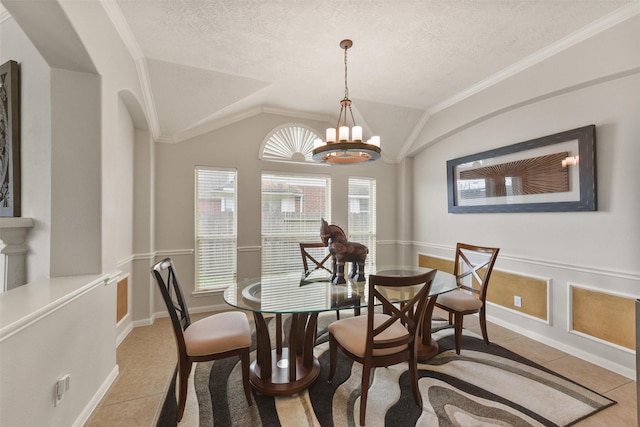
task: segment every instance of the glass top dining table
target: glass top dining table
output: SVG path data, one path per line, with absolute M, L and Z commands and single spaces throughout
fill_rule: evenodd
M 321 312 L 362 307 L 366 307 L 368 296 L 367 281 L 358 282 L 348 278 L 346 284 L 335 284 L 330 281 L 329 273 L 323 270 L 316 270 L 306 277 L 301 271 L 286 273 L 265 275 L 260 278 L 242 280 L 226 289 L 224 297 L 226 303 L 236 308 L 248 311 L 275 314 L 287 314 Z M 374 274 L 399 277 L 415 275 L 430 272 L 431 268 L 399 266 L 385 266 L 377 268 Z M 457 287 L 455 277 L 449 273 L 438 271 L 432 284 L 429 295 L 433 296 L 453 290 Z M 398 303 L 402 298 L 399 294 Z
M 306 276 L 302 271 L 279 274 L 268 274 L 256 279 L 243 280 L 227 288 L 224 293 L 225 302 L 238 309 L 252 312 L 256 329 L 256 358 L 250 369 L 250 382 L 255 389 L 266 395 L 292 395 L 309 387 L 319 375 L 319 363 L 312 353 L 315 343 L 318 315 L 323 312 L 352 309 L 356 315 L 367 306 L 368 296 L 367 281 L 357 281 L 348 277 L 345 284 L 335 284 L 330 281 L 330 275 L 324 270 L 319 269 Z M 438 352 L 437 344 L 431 337 L 431 318 L 437 295 L 456 289 L 456 276 L 439 270 L 432 283 L 429 294 L 430 298 L 418 350 L 418 360 L 428 360 Z M 373 274 L 404 277 L 428 272 L 432 269 L 413 266 L 379 266 Z M 390 297 L 393 301 L 401 302 L 410 298 L 413 292 L 405 287 L 405 292 Z M 291 319 L 288 331 L 283 331 L 282 315 L 288 315 Z M 287 345 L 283 346 L 283 336 L 288 332 Z M 275 327 L 268 324 L 275 320 Z M 271 336 L 275 331 L 275 341 Z

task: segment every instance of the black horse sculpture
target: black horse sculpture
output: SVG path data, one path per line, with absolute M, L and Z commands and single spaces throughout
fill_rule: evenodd
M 320 236 L 323 243 L 327 246 L 332 257 L 333 265 L 333 274 L 331 277 L 332 282 L 338 284 L 346 283 L 344 275 L 344 264 L 350 262 L 352 263 L 351 279 L 357 276 L 356 281 L 365 281 L 364 266 L 368 251 L 368 247 L 359 243 L 349 242 L 344 231 L 338 225 L 330 225 L 323 219 L 321 219 Z

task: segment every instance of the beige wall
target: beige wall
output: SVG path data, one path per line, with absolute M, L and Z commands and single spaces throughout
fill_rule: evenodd
M 131 121 L 141 130 L 134 135 L 144 135 L 146 127 L 139 100 L 141 91 L 134 62 L 115 32 L 100 3 L 96 2 L 11 2 L 6 5 L 12 17 L 1 22 L 2 61 L 12 59 L 20 63 L 22 82 L 22 186 L 23 216 L 33 218 L 35 224 L 29 235 L 27 264 L 29 284 L 0 295 L 2 306 L 13 309 L 4 313 L 0 327 L 0 360 L 0 424 L 59 425 L 82 425 L 117 375 L 116 357 L 115 290 L 118 260 L 132 258 L 131 229 L 132 154 Z M 72 375 L 70 390 L 57 408 L 53 406 L 54 382 L 65 373 Z M 100 71 L 96 71 L 84 48 L 90 49 Z M 119 103 L 122 93 L 127 113 Z M 77 276 L 82 273 L 104 273 L 90 276 Z M 148 143 L 150 136 L 139 138 Z M 118 171 L 123 179 L 114 179 Z M 148 281 L 148 267 L 143 276 Z M 147 194 L 152 186 L 147 182 Z
M 569 325 L 569 283 L 625 295 L 638 296 L 638 233 L 639 193 L 631 186 L 639 157 L 640 59 L 635 45 L 640 38 L 638 16 L 432 116 L 409 152 L 416 156 L 398 165 L 384 163 L 338 168 L 259 161 L 257 151 L 264 137 L 275 127 L 297 121 L 322 131 L 328 124 L 264 113 L 174 145 L 153 142 L 154 127 L 147 122 L 138 72 L 140 66 L 121 42 L 100 2 L 7 2 L 22 30 L 11 19 L 1 23 L 1 57 L 23 62 L 23 214 L 37 220 L 29 241 L 28 281 L 47 279 L 50 274 L 93 272 L 117 275 L 120 270 L 130 275 L 132 316 L 117 331 L 124 334 L 134 322 L 146 323 L 165 309 L 157 299 L 148 269 L 157 257 L 174 255 L 184 284 L 193 282 L 193 170 L 195 165 L 234 167 L 239 171 L 239 277 L 250 277 L 260 273 L 260 175 L 263 170 L 332 175 L 332 222 L 347 224 L 347 177 L 376 177 L 378 184 L 378 262 L 393 262 L 405 255 L 414 260 L 418 251 L 449 258 L 458 239 L 502 247 L 497 268 L 551 279 L 550 322 L 540 322 L 491 306 L 488 315 L 507 326 L 628 375 L 636 361 L 631 353 L 568 331 Z M 598 213 L 450 215 L 446 209 L 445 160 L 589 124 L 597 124 Z M 14 335 L 5 343 L 17 358 L 26 347 L 35 358 L 23 360 L 43 371 L 32 371 L 48 381 L 41 389 L 37 378 L 5 377 L 13 395 L 3 394 L 2 413 L 9 414 L 17 401 L 30 402 L 36 389 L 38 423 L 50 419 L 69 426 L 87 416 L 116 373 L 115 286 L 99 284 L 92 293 L 37 323 L 22 336 Z M 75 369 L 73 391 L 56 411 L 50 404 L 52 382 L 67 368 L 44 360 L 51 354 L 64 354 L 74 348 L 73 358 L 59 360 Z M 188 300 L 194 311 L 225 306 L 219 295 Z M 2 374 L 20 371 L 23 366 L 3 359 Z M 123 170 L 123 180 L 113 176 Z
M 194 169 L 197 165 L 238 169 L 238 275 L 240 279 L 260 276 L 261 214 L 261 175 L 262 171 L 330 175 L 332 184 L 331 222 L 347 226 L 348 206 L 347 184 L 349 176 L 376 178 L 377 186 L 378 240 L 382 242 L 378 250 L 379 262 L 395 262 L 395 250 L 385 250 L 386 243 L 396 238 L 396 192 L 395 165 L 379 161 L 372 164 L 345 167 L 265 161 L 258 159 L 259 149 L 265 137 L 282 124 L 297 122 L 316 129 L 320 135 L 329 124 L 319 122 L 264 113 L 231 125 L 177 144 L 160 143 L 156 145 L 156 210 L 155 249 L 164 256 L 171 255 L 176 261 L 183 283 L 192 284 L 194 279 Z M 189 309 L 224 308 L 224 302 L 220 296 L 214 296 L 193 298 L 187 294 Z M 155 307 L 156 311 L 165 311 L 159 298 Z
M 22 163 L 21 167 L 22 205 L 22 216 L 38 219 L 28 234 L 29 242 L 26 264 L 26 282 L 33 281 L 48 277 L 50 264 L 51 226 L 51 188 L 50 184 L 51 170 L 51 106 L 50 69 L 36 49 L 13 19 L 7 19 L 0 26 L 0 59 L 1 63 L 11 60 L 27 65 L 21 67 L 20 73 L 21 81 L 21 99 L 23 107 L 21 111 L 21 147 Z
M 640 39 L 640 16 L 630 20 L 542 62 L 529 70 L 437 114 L 421 136 L 413 166 L 413 235 L 416 242 L 415 251 L 451 259 L 457 241 L 502 248 L 495 268 L 551 280 L 549 299 L 550 321 L 545 323 L 496 306 L 489 306 L 488 314 L 493 320 L 547 343 L 610 368 L 635 378 L 635 358 L 631 352 L 609 343 L 570 331 L 573 317 L 569 296 L 570 286 L 577 285 L 631 298 L 637 298 L 640 273 L 637 260 L 640 253 L 640 221 L 640 194 L 636 188 L 637 161 L 640 157 L 640 119 L 640 57 L 630 41 Z M 450 214 L 447 210 L 446 161 L 455 158 L 583 126 L 596 124 L 596 147 L 598 212 Z M 618 325 L 629 330 L 633 334 L 633 325 Z

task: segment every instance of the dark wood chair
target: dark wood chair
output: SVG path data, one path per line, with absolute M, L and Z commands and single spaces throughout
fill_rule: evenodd
M 457 276 L 458 290 L 439 295 L 436 302 L 436 306 L 447 311 L 449 315 L 449 324 L 454 324 L 456 354 L 460 353 L 464 315 L 479 313 L 479 319 L 484 342 L 489 345 L 486 323 L 486 299 L 489 282 L 493 268 L 499 252 L 499 248 L 477 246 L 461 243 L 457 243 L 453 275 Z
M 244 391 L 248 404 L 252 404 L 249 380 L 251 329 L 246 315 L 241 312 L 225 312 L 212 315 L 192 323 L 189 314 L 178 280 L 173 263 L 169 257 L 153 265 L 151 272 L 155 278 L 167 307 L 173 328 L 178 354 L 178 394 L 177 421 L 181 421 L 184 411 L 187 394 L 187 385 L 193 362 L 209 361 L 237 356 L 241 359 Z
M 392 276 L 370 275 L 368 284 L 369 296 L 366 316 L 358 316 L 335 321 L 329 325 L 330 363 L 329 382 L 331 382 L 336 370 L 338 347 L 349 357 L 363 365 L 361 388 L 360 413 L 360 426 L 365 424 L 366 407 L 372 369 L 376 367 L 388 366 L 407 361 L 409 366 L 410 380 L 415 403 L 422 408 L 422 399 L 418 387 L 416 341 L 420 339 L 421 326 L 425 317 L 431 284 L 438 270 L 433 270 L 428 273 L 405 277 Z M 410 296 L 406 300 L 402 296 L 403 303 L 398 307 L 398 299 L 390 297 L 394 294 Z M 377 303 L 382 303 L 382 313 L 375 311 Z
M 314 243 L 299 243 L 301 255 L 302 257 L 305 277 L 307 277 L 316 270 L 323 269 L 332 274 L 334 274 L 332 270 L 324 265 L 331 257 L 331 254 L 329 253 L 325 244 L 321 242 L 316 242 Z M 316 260 L 324 253 L 318 248 L 323 248 L 327 251 L 324 257 L 321 261 Z M 309 269 L 309 261 L 314 265 L 313 269 Z M 310 253 L 308 249 L 312 249 L 313 253 Z
M 335 273 L 332 269 L 325 266 L 325 263 L 331 259 L 331 255 L 328 251 L 327 246 L 321 242 L 315 242 L 313 243 L 299 243 L 304 269 L 304 275 L 306 279 L 315 271 L 320 270 L 324 270 L 332 275 L 332 280 Z M 358 305 L 354 310 L 354 315 L 360 315 L 360 310 L 359 306 L 360 300 L 360 296 L 349 296 L 346 288 L 336 285 L 332 293 L 332 298 L 336 307 Z M 337 319 L 340 319 L 340 311 L 336 310 Z M 326 255 L 320 248 L 327 250 Z M 311 270 L 309 267 L 310 263 L 314 266 Z M 321 261 L 317 260 L 324 255 Z M 312 254 L 309 249 L 313 252 Z

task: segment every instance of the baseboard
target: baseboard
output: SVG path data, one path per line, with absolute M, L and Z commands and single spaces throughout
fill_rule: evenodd
M 579 358 L 635 381 L 636 379 L 636 371 L 625 366 L 613 362 L 577 348 L 555 340 L 543 335 L 535 333 L 528 329 L 519 327 L 511 323 L 495 317 L 487 315 L 487 320 L 497 325 L 513 331 L 519 334 Z
M 116 364 L 110 373 L 84 409 L 73 424 L 73 427 L 80 427 L 84 426 L 91 416 L 93 412 L 99 405 L 101 401 L 119 374 L 119 366 Z
M 118 347 L 124 340 L 133 329 L 134 327 L 133 322 L 129 322 L 123 330 L 116 338 L 116 347 Z

